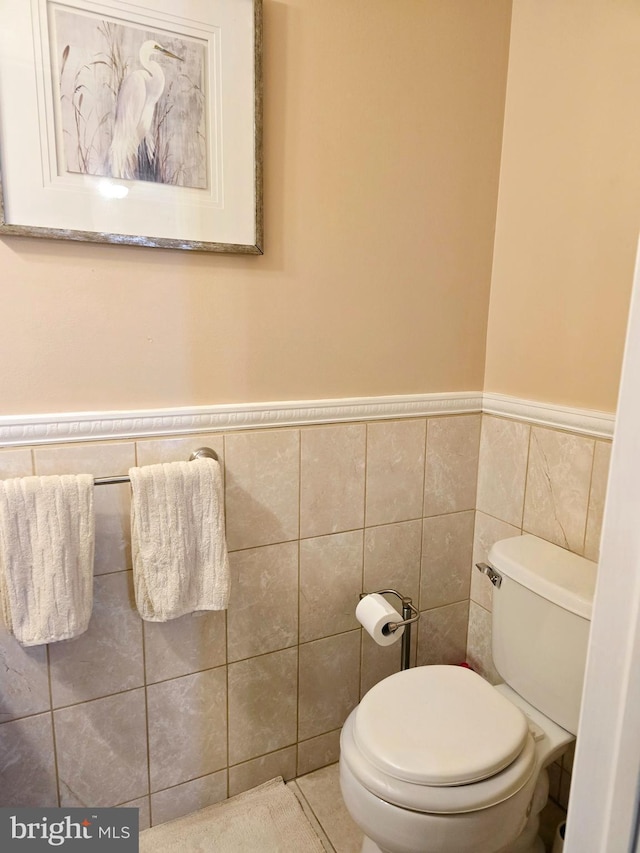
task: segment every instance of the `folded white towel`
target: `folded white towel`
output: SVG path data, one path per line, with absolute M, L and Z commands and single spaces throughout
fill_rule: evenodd
M 227 608 L 229 591 L 229 566 L 225 535 L 224 511 L 221 470 L 217 461 L 206 457 L 189 462 L 166 463 L 129 469 L 132 491 L 131 521 L 134 582 L 136 604 L 141 617 L 148 621 L 163 622 L 198 610 L 219 610 Z
M 5 623 L 20 643 L 26 646 L 38 645 L 76 637 L 87 629 L 92 611 L 94 541 L 93 478 L 88 475 L 65 475 L 61 476 L 30 477 L 0 481 L 0 603 Z

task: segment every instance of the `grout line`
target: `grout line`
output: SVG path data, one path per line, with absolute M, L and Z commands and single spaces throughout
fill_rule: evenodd
M 145 721 L 146 751 L 147 765 L 147 779 L 148 789 L 147 793 L 149 810 L 149 826 L 153 826 L 153 813 L 151 795 L 151 771 L 150 773 L 151 755 L 149 729 L 149 717 L 148 694 L 146 657 L 146 634 L 144 620 L 141 620 L 141 637 L 142 653 L 143 675 Z
M 522 533 L 524 530 L 524 523 L 525 511 L 529 481 L 531 454 L 531 450 L 533 439 L 533 430 L 530 424 L 529 427 L 529 432 L 527 446 L 527 456 L 525 466 L 525 482 L 523 492 L 522 508 L 519 525 L 513 525 L 520 527 Z
M 314 808 L 311 802 L 299 784 L 297 784 L 298 789 L 305 803 L 307 804 L 308 808 L 318 823 L 322 830 L 327 840 L 330 845 L 332 850 L 335 850 L 335 848 L 324 828 L 321 821 Z M 312 774 L 304 774 L 308 776 Z M 296 784 L 298 781 L 296 778 Z
M 360 635 L 359 673 L 359 689 L 358 694 L 360 701 L 363 696 L 364 664 L 364 653 L 365 649 L 364 642 L 364 631 L 360 630 Z M 365 592 L 365 532 L 363 529 L 362 540 L 362 550 L 361 573 L 361 592 Z
M 225 741 L 226 757 L 226 774 L 227 780 L 226 793 L 228 799 L 230 795 L 229 764 L 230 748 L 230 731 L 231 725 L 230 702 L 229 665 L 227 659 L 228 651 L 228 622 L 227 615 L 225 612 L 225 660 L 227 660 L 224 666 L 225 668 L 225 682 L 226 700 L 225 704 L 226 722 L 226 737 Z
M 588 488 L 587 493 L 587 499 L 582 544 L 581 555 L 586 553 L 587 535 L 589 524 L 589 519 L 591 507 L 591 501 L 594 476 L 597 444 L 595 440 L 593 440 L 593 444 L 592 461 Z
M 364 457 L 363 462 L 364 466 L 363 471 L 363 505 L 362 528 L 367 528 L 368 480 L 369 446 L 369 424 L 364 424 Z
M 362 539 L 361 582 L 360 592 L 366 592 L 366 564 L 365 559 L 367 504 L 368 486 L 369 440 L 369 424 L 366 424 L 364 431 L 364 460 L 363 483 L 363 516 Z M 365 640 L 364 639 L 364 631 L 360 630 L 359 647 L 358 697 L 359 701 L 362 699 L 363 693 Z M 361 627 L 358 622 L 358 627 Z
M 426 505 L 427 467 L 429 440 L 429 423 L 427 418 L 425 424 L 424 457 L 424 462 L 422 474 L 422 511 L 418 568 L 418 608 L 419 612 L 422 602 L 423 559 L 424 557 L 424 525 Z M 413 638 L 413 644 L 412 656 L 415 651 L 415 664 L 417 664 L 419 647 L 419 621 L 414 625 Z
M 425 517 L 426 501 L 427 472 L 429 440 L 429 423 L 428 419 L 425 419 L 424 457 L 424 461 L 422 473 L 422 517 Z
M 364 434 L 364 451 L 363 492 L 363 516 L 362 539 L 361 589 L 360 591 L 364 593 L 367 585 L 366 578 L 365 546 L 366 542 L 366 530 L 368 483 L 369 441 L 369 425 L 366 423 Z M 364 646 L 363 635 L 361 631 L 360 645 L 359 697 L 362 695 L 363 666 Z
M 54 716 L 53 699 L 52 682 L 50 660 L 50 645 L 46 644 L 46 653 L 48 684 L 50 706 L 49 710 L 51 721 L 52 741 L 57 802 L 59 808 L 61 805 L 60 778 L 58 760 L 58 755 Z
M 228 615 L 229 611 L 228 606 L 224 613 L 225 663 L 225 681 L 226 699 L 225 703 L 226 723 L 226 737 L 225 741 L 226 757 L 226 797 L 229 798 L 230 794 L 229 766 L 230 744 L 230 703 L 229 698 L 230 694 L 229 679 L 229 620 Z M 225 528 L 226 530 L 227 507 L 227 437 L 224 433 L 222 436 L 222 454 L 223 462 L 222 469 L 223 479 Z
M 299 541 L 301 542 L 348 533 L 353 533 L 364 530 L 369 530 L 414 522 L 420 522 L 425 519 L 438 518 L 475 511 L 477 507 L 471 506 L 466 508 L 449 511 L 435 513 L 431 515 L 425 516 L 420 515 L 383 522 L 375 524 L 366 524 L 351 528 L 347 528 L 339 530 L 333 530 L 311 536 L 303 536 L 297 539 L 295 537 L 287 539 L 257 544 L 239 548 L 229 549 L 229 554 L 233 554 L 265 548 L 288 544 Z
M 286 784 L 296 797 L 303 812 L 317 834 L 324 848 L 330 853 L 337 853 L 336 849 L 333 845 L 305 795 L 300 787 L 297 783 L 297 778 Z
M 301 692 L 300 688 L 301 672 L 300 640 L 298 635 L 298 641 L 296 647 L 296 718 L 296 775 L 299 770 L 299 759 L 298 746 L 300 738 L 299 732 L 300 730 L 300 720 Z M 298 633 L 300 629 L 298 623 Z

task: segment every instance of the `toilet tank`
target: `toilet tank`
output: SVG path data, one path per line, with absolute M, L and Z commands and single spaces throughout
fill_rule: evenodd
M 494 589 L 492 623 L 492 648 L 495 667 L 506 683 L 539 711 L 573 734 L 577 733 L 597 566 L 593 562 L 531 535 L 525 535 L 496 542 L 489 552 L 489 563 L 501 577 L 500 586 Z

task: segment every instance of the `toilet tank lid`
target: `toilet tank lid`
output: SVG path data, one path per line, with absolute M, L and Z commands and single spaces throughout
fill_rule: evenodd
M 529 534 L 497 541 L 491 548 L 488 557 L 489 562 L 497 571 L 542 597 L 590 621 L 596 581 L 597 564 L 558 546 Z

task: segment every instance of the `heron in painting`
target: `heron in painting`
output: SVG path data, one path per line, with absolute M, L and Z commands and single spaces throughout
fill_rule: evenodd
M 147 40 L 142 45 L 139 52 L 139 57 L 142 68 L 131 72 L 122 81 L 117 97 L 115 115 L 114 132 L 108 155 L 110 173 L 113 178 L 132 179 L 140 178 L 140 162 L 153 163 L 155 151 L 155 143 L 151 130 L 155 108 L 164 90 L 165 84 L 165 75 L 160 65 L 151 58 L 156 52 L 182 62 L 183 60 L 153 40 Z

